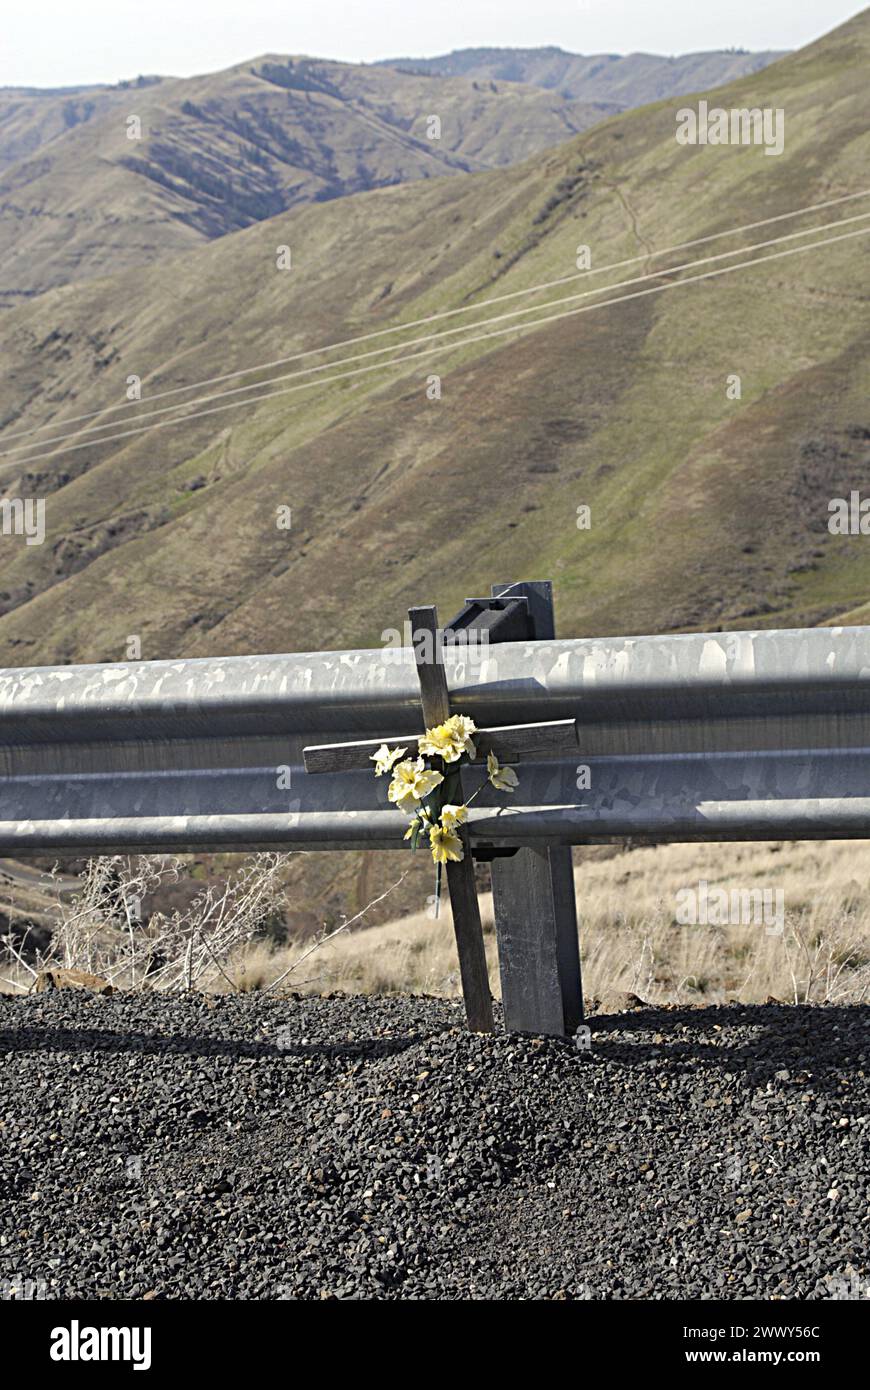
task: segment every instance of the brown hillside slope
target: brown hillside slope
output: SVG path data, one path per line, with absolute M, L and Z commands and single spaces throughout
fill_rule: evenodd
M 867 239 L 858 238 L 693 284 L 306 390 L 221 412 L 146 433 L 50 457 L 35 435 L 30 454 L 0 457 L 10 495 L 48 495 L 45 545 L 4 536 L 0 652 L 5 663 L 117 659 L 137 633 L 145 656 L 374 644 L 413 600 L 436 599 L 445 611 L 493 579 L 544 573 L 556 579 L 561 632 L 573 634 L 823 621 L 867 601 L 870 555 L 862 538 L 829 536 L 827 502 L 864 481 L 868 436 Z M 148 424 L 149 394 L 573 274 L 578 243 L 591 245 L 595 266 L 645 257 L 595 286 L 858 214 L 861 200 L 650 262 L 647 253 L 864 189 L 870 149 L 865 92 L 870 26 L 866 12 L 815 45 L 715 94 L 722 106 L 775 105 L 786 110 L 785 152 L 768 158 L 758 146 L 682 147 L 675 142 L 675 101 L 623 115 L 522 166 L 461 179 L 428 180 L 299 209 L 140 272 L 48 294 L 0 318 L 0 350 L 8 367 L 0 389 L 0 452 L 22 446 L 18 431 L 122 401 L 127 375 L 141 375 L 147 399 L 113 421 Z M 590 288 L 580 283 L 431 325 L 431 331 Z M 277 245 L 293 247 L 293 270 L 275 270 Z M 292 531 L 276 528 L 277 507 L 292 507 Z M 592 529 L 577 530 L 577 506 L 591 506 Z M 441 374 L 441 400 L 427 398 L 427 377 Z M 726 398 L 727 379 L 741 377 L 742 399 Z M 277 367 L 272 377 L 343 355 Z M 381 339 L 347 349 L 344 356 L 382 346 Z
M 164 254 L 192 247 L 299 205 L 402 182 L 487 168 L 520 160 L 592 125 L 618 107 L 571 99 L 533 87 L 407 75 L 383 68 L 269 55 L 216 74 L 109 91 L 87 101 L 54 98 L 43 116 L 39 100 L 0 95 L 0 143 L 33 147 L 0 171 L 0 306 L 62 283 L 143 266 Z M 436 138 L 430 138 L 430 114 L 442 122 Z
M 621 110 L 665 95 L 711 86 L 761 68 L 777 55 L 715 52 L 672 59 L 640 54 L 612 61 L 561 54 L 564 81 L 556 82 L 552 52 L 534 49 L 523 56 L 528 78 L 503 81 L 477 71 L 471 52 L 469 72 L 394 71 L 387 65 L 358 65 L 270 54 L 219 72 L 189 79 L 141 78 L 117 86 L 62 90 L 0 89 L 0 309 L 55 285 L 136 267 L 299 205 L 400 182 L 516 163 Z M 135 115 L 141 123 L 141 139 L 128 140 L 128 120 Z M 430 117 L 442 122 L 436 139 Z

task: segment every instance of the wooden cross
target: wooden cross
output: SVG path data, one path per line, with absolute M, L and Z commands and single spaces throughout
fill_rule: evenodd
M 447 861 L 446 870 L 468 1028 L 472 1031 L 493 1032 L 492 1005 L 468 824 L 455 827 L 463 843 L 464 855 L 460 862 Z M 530 758 L 570 756 L 578 747 L 577 721 L 570 719 L 543 723 L 478 729 L 473 736 L 478 758 L 492 751 L 502 764 L 518 763 Z M 437 611 L 433 605 L 409 610 L 416 665 L 419 679 L 424 728 L 442 724 L 451 714 L 449 692 L 438 638 Z M 384 744 L 389 748 L 406 747 L 415 741 L 414 735 L 308 747 L 302 751 L 306 772 L 313 773 L 371 769 L 372 754 Z

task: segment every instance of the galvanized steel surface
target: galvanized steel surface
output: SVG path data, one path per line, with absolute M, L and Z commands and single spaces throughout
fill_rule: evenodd
M 870 627 L 512 643 L 470 652 L 447 646 L 444 658 L 454 708 L 490 725 L 576 717 L 580 722 L 580 751 L 572 762 L 521 766 L 519 789 L 506 808 L 504 797 L 484 791 L 474 804 L 474 838 L 495 843 L 571 842 L 627 835 L 680 839 L 870 836 Z M 377 650 L 0 670 L 0 853 L 20 855 L 48 850 L 400 847 L 405 822 L 386 802 L 386 782 L 365 772 L 308 776 L 301 767 L 303 745 L 420 732 L 419 686 L 411 650 Z M 475 769 L 467 774 L 470 790 L 481 776 Z

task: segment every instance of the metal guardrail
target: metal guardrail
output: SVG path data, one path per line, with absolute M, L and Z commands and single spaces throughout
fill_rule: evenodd
M 512 642 L 478 648 L 444 646 L 443 657 L 453 706 L 485 726 L 576 718 L 580 729 L 577 760 L 523 764 L 518 792 L 506 809 L 503 797 L 482 791 L 473 808 L 470 831 L 475 844 L 569 844 L 630 835 L 657 839 L 803 838 L 870 835 L 870 627 Z M 386 802 L 384 786 L 365 771 L 313 777 L 302 768 L 303 746 L 421 731 L 420 694 L 412 650 L 375 650 L 0 670 L 0 854 L 303 847 L 313 849 L 400 847 L 405 822 Z M 468 772 L 469 791 L 483 774 Z
M 470 600 L 445 630 L 442 650 L 426 653 L 438 625 L 434 608 L 414 608 L 413 648 L 0 670 L 0 854 L 287 849 L 400 849 L 406 820 L 387 802 L 385 784 L 359 763 L 359 742 L 422 734 L 423 704 L 469 714 L 490 739 L 520 739 L 519 786 L 508 804 L 486 784 L 474 799 L 468 828 L 471 853 L 490 860 L 504 1020 L 508 1029 L 563 1035 L 573 1033 L 583 1016 L 571 845 L 630 836 L 651 841 L 870 836 L 870 627 L 556 641 L 551 584 L 534 581 L 494 586 L 492 599 Z M 469 1027 L 487 1031 L 493 1027 L 484 945 L 470 856 L 446 868 Z M 486 779 L 479 762 L 462 772 L 466 800 Z

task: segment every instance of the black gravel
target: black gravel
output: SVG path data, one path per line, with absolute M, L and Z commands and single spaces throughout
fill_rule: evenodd
M 870 1293 L 867 1154 L 870 1009 L 859 1007 L 646 1008 L 592 1019 L 589 1051 L 561 1041 L 466 1035 L 458 1006 L 429 999 L 92 996 L 61 992 L 0 1001 L 2 1192 L 0 1200 L 0 1286 L 9 1298 L 25 1283 L 32 1295 L 51 1298 L 268 1299 L 706 1299 L 866 1298 Z

